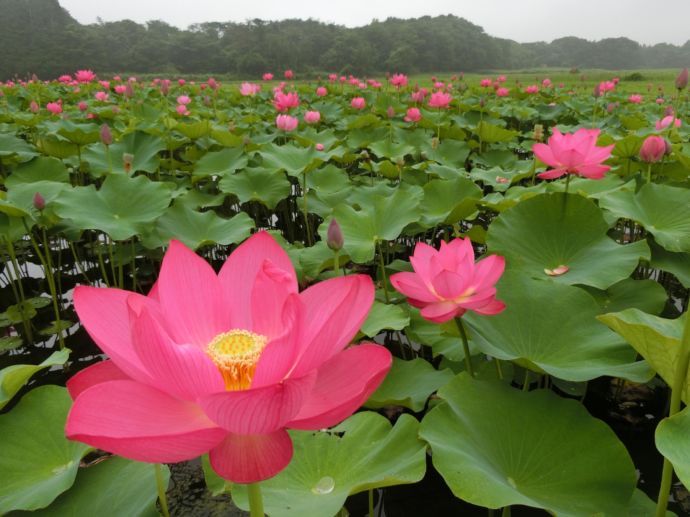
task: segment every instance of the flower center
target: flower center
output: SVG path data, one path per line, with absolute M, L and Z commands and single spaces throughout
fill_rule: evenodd
M 206 352 L 222 374 L 226 389 L 230 391 L 244 390 L 249 388 L 260 356 L 267 343 L 267 337 L 244 330 L 234 329 L 230 331 L 219 334 L 208 344 Z

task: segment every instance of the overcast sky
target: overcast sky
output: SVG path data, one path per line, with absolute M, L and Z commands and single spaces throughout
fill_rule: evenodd
M 247 1 L 231 0 L 58 0 L 80 23 L 95 23 L 98 16 L 104 21 L 129 19 L 142 23 L 148 20 L 160 19 L 184 29 L 190 24 L 208 21 L 232 21 L 241 22 L 250 19 L 278 20 L 288 18 L 311 18 L 353 27 L 367 24 L 374 18 L 384 20 L 388 17 L 408 18 L 429 15 L 455 14 L 481 26 L 488 34 L 521 42 L 548 41 L 565 36 L 576 36 L 591 40 L 624 36 L 644 44 L 665 42 L 680 45 L 690 39 L 690 0 L 425 0 L 251 0 Z

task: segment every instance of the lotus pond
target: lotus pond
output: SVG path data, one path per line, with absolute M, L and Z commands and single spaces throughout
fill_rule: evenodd
M 255 516 L 452 515 L 664 516 L 684 513 L 690 478 L 690 412 L 687 408 L 690 325 L 687 316 L 690 281 L 690 156 L 687 71 L 679 75 L 675 88 L 633 93 L 614 80 L 591 86 L 563 83 L 510 84 L 503 78 L 436 77 L 422 89 L 398 73 L 380 81 L 335 76 L 312 82 L 266 80 L 241 84 L 120 78 L 101 80 L 87 70 L 49 82 L 0 83 L 0 474 L 0 514 L 143 516 L 156 515 L 228 515 L 240 508 Z

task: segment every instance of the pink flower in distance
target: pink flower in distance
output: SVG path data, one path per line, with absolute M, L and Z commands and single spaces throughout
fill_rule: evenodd
M 316 124 L 320 121 L 321 117 L 320 112 L 318 111 L 307 111 L 304 115 L 304 121 L 308 124 Z
M 293 71 L 290 69 L 284 71 L 284 78 L 289 80 L 292 79 L 293 79 L 294 75 Z
M 537 143 L 533 145 L 532 150 L 538 159 L 552 168 L 537 175 L 543 179 L 552 179 L 560 177 L 566 174 L 573 174 L 592 179 L 602 179 L 610 167 L 601 163 L 609 158 L 614 145 L 602 147 L 595 146 L 600 129 L 579 129 L 573 134 L 561 134 L 555 127 L 547 144 Z
M 507 81 L 507 77 L 505 75 L 501 75 L 496 78 L 496 83 L 497 81 L 500 85 L 501 84 Z
M 318 151 L 323 151 L 325 147 L 324 146 L 322 143 L 319 143 L 315 144 L 315 149 Z
M 538 85 L 530 85 L 526 87 L 524 91 L 529 94 L 535 94 L 539 92 L 539 88 Z
M 70 83 L 72 82 L 72 78 L 70 75 L 64 74 L 65 75 L 61 75 L 58 79 L 59 82 L 64 83 Z
M 542 86 L 545 88 L 549 88 L 552 87 L 553 83 L 552 82 L 549 78 L 545 78 L 542 82 Z
M 78 109 L 82 112 L 86 111 L 88 108 L 88 104 L 84 101 L 82 101 L 78 103 Z
M 409 259 L 415 272 L 403 272 L 392 275 L 390 280 L 394 288 L 406 296 L 410 305 L 421 309 L 421 316 L 430 321 L 441 323 L 460 316 L 469 310 L 488 315 L 497 314 L 504 310 L 506 304 L 496 299 L 495 284 L 504 271 L 505 261 L 502 256 L 492 255 L 475 262 L 471 240 L 457 238 L 448 243 L 442 242 L 438 250 L 424 243 L 417 243 L 414 253 Z
M 63 109 L 61 103 L 59 102 L 49 102 L 51 103 L 47 103 L 46 108 L 50 113 L 54 114 L 58 114 L 62 113 Z
M 676 118 L 672 115 L 667 115 L 662 119 L 656 122 L 655 126 L 657 130 L 661 130 L 666 128 L 672 125 L 677 128 L 681 126 L 681 119 Z
M 262 77 L 263 80 L 265 81 L 269 81 L 273 80 L 274 75 L 271 73 L 264 73 Z
M 125 85 L 119 84 L 121 85 L 116 85 L 114 89 L 117 94 L 124 94 L 126 91 L 127 90 L 127 86 Z
M 83 83 L 93 82 L 96 78 L 96 74 L 90 70 L 78 70 L 74 76 L 76 81 Z
M 184 116 L 188 116 L 190 113 L 185 104 L 180 104 L 176 106 L 176 111 L 179 115 Z
M 179 95 L 176 100 L 178 104 L 182 105 L 186 105 L 185 106 L 191 103 L 191 99 L 189 96 L 185 95 Z
M 268 233 L 260 232 L 235 249 L 217 275 L 211 266 L 179 242 L 173 241 L 164 257 L 158 281 L 148 296 L 112 288 L 76 287 L 74 294 L 75 308 L 85 329 L 109 358 L 78 373 L 66 383 L 74 402 L 66 422 L 67 437 L 139 461 L 162 463 L 185 461 L 209 452 L 211 466 L 223 478 L 239 483 L 251 483 L 272 477 L 290 463 L 293 447 L 286 429 L 315 430 L 333 426 L 352 414 L 380 384 L 391 366 L 391 354 L 381 345 L 363 344 L 346 348 L 365 320 L 374 299 L 374 285 L 367 275 L 349 275 L 320 282 L 299 293 L 296 274 L 287 254 Z
M 96 100 L 103 102 L 107 101 L 109 96 L 108 93 L 107 93 L 103 91 L 98 91 L 94 96 Z
M 276 117 L 276 125 L 278 129 L 288 132 L 296 129 L 299 123 L 298 119 L 289 115 L 281 114 Z
M 509 95 L 509 89 L 503 87 L 499 87 L 496 91 L 496 95 L 500 97 L 505 97 Z
M 279 90 L 275 92 L 274 99 L 274 106 L 278 112 L 286 113 L 289 109 L 297 107 L 299 104 L 299 98 L 297 92 L 290 92 L 286 94 Z
M 428 105 L 431 107 L 442 108 L 446 108 L 450 103 L 452 99 L 450 94 L 439 91 L 432 93 L 429 100 Z
M 253 96 L 257 94 L 261 89 L 261 85 L 253 83 L 243 82 L 239 89 L 242 96 Z
M 362 97 L 356 97 L 351 100 L 351 107 L 358 110 L 363 110 L 366 106 L 366 102 L 364 98 Z
M 338 75 L 334 73 L 330 73 L 328 76 L 329 82 L 336 82 L 338 79 Z
M 643 98 L 641 95 L 637 94 L 632 94 L 628 97 L 628 101 L 635 104 L 638 104 L 642 102 Z
M 178 81 L 177 80 L 179 86 L 184 86 L 186 84 L 186 80 L 182 78 L 179 78 Z
M 415 123 L 420 121 L 422 117 L 421 112 L 418 108 L 413 107 L 409 108 L 408 108 L 405 116 L 404 119 L 406 122 L 413 122 Z
M 407 86 L 408 82 L 408 77 L 404 74 L 394 74 L 390 79 L 391 84 L 397 88 L 399 88 Z
M 323 97 L 327 95 L 328 93 L 327 88 L 323 86 L 321 86 L 316 89 L 316 95 L 319 97 Z
M 491 87 L 493 83 L 491 79 L 490 78 L 487 78 L 480 80 L 480 86 L 483 87 Z

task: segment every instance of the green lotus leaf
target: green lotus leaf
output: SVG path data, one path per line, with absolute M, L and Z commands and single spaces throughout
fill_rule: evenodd
M 656 446 L 660 453 L 670 461 L 676 474 L 680 480 L 686 487 L 690 486 L 690 406 L 687 406 L 681 411 L 667 418 L 664 418 L 658 425 L 655 432 L 655 440 Z
M 82 146 L 100 141 L 100 129 L 98 125 L 91 123 L 76 123 L 68 119 L 64 119 L 54 122 L 47 122 L 46 126 L 49 132 L 58 134 L 67 140 L 79 146 Z
M 690 252 L 690 197 L 690 193 L 688 189 L 650 183 L 643 186 L 637 193 L 627 190 L 622 190 L 603 197 L 600 201 L 600 205 L 620 218 L 630 219 L 637 222 L 653 235 L 656 242 L 670 252 Z
M 368 337 L 374 337 L 380 333 L 383 329 L 396 330 L 401 330 L 409 324 L 409 317 L 401 306 L 382 303 L 375 301 L 368 314 L 367 318 L 361 328 L 361 332 Z
M 560 517 L 582 517 L 596 515 L 625 515 L 637 481 L 634 466 L 624 446 L 606 424 L 590 416 L 582 405 L 576 401 L 562 398 L 547 390 L 523 392 L 502 383 L 474 379 L 462 372 L 437 393 L 445 402 L 437 406 L 426 415 L 420 427 L 420 436 L 431 444 L 433 464 L 456 496 L 475 505 L 496 508 L 517 504 L 543 509 Z
M 59 159 L 51 157 L 40 156 L 21 164 L 16 167 L 5 181 L 5 185 L 9 188 L 22 184 L 44 181 L 68 183 L 70 178 L 67 168 Z
M 482 143 L 490 143 L 507 142 L 512 141 L 519 135 L 519 131 L 508 130 L 498 126 L 482 121 L 477 128 L 477 133 Z
M 427 158 L 435 161 L 442 165 L 449 166 L 455 168 L 464 168 L 466 159 L 469 155 L 470 151 L 468 144 L 464 141 L 452 140 L 448 139 L 441 142 L 436 148 L 428 147 L 425 151 Z
M 300 175 L 307 170 L 324 160 L 319 159 L 319 154 L 314 147 L 301 147 L 291 144 L 281 145 L 283 146 L 272 144 L 266 146 L 257 153 L 263 157 L 263 166 L 268 169 L 285 170 L 289 175 L 294 176 Z
M 373 142 L 368 145 L 369 149 L 378 157 L 384 159 L 389 159 L 395 162 L 396 161 L 404 159 L 405 156 L 414 154 L 416 149 L 411 145 L 397 142 L 393 142 L 389 139 L 384 139 Z
M 684 322 L 687 315 L 673 320 L 654 316 L 633 308 L 619 312 L 601 315 L 597 318 L 619 334 L 647 361 L 653 370 L 657 372 L 668 385 L 672 385 L 675 372 L 675 367 L 679 355 L 680 345 Z M 683 401 L 689 401 L 688 395 L 690 387 L 690 375 L 684 389 Z
M 196 177 L 207 177 L 212 175 L 223 176 L 244 168 L 248 162 L 248 157 L 241 146 L 233 148 L 226 148 L 220 151 L 207 153 L 195 163 L 193 175 Z
M 96 516 L 158 517 L 160 515 L 156 507 L 157 493 L 154 465 L 132 461 L 119 457 L 110 457 L 89 467 L 80 469 L 74 486 L 54 501 L 49 507 L 31 514 L 36 516 L 51 517 Z M 170 476 L 169 467 L 163 465 L 163 482 L 166 487 Z
M 156 136 L 137 131 L 125 135 L 122 139 L 108 147 L 99 142 L 86 147 L 82 154 L 82 160 L 88 163 L 92 174 L 99 175 L 107 174 L 111 171 L 118 174 L 126 174 L 124 164 L 123 155 L 128 154 L 133 156 L 130 173 L 140 171 L 155 172 L 160 164 L 159 152 L 166 149 L 166 145 L 162 139 Z
M 500 359 L 516 361 L 522 366 L 540 373 L 544 372 L 562 379 L 572 381 L 586 381 L 605 375 L 622 377 L 637 382 L 645 382 L 651 378 L 649 367 L 643 362 L 635 362 L 636 353 L 614 333 L 596 321 L 595 317 L 600 313 L 600 307 L 591 296 L 580 288 L 543 281 L 537 281 L 515 275 L 504 275 L 498 285 L 498 298 L 506 304 L 506 309 L 498 315 L 486 316 L 469 311 L 462 318 L 470 327 L 472 340 L 484 353 Z
M 33 375 L 41 370 L 54 366 L 62 365 L 68 360 L 70 351 L 69 349 L 65 349 L 54 352 L 42 362 L 36 365 L 32 364 L 16 364 L 3 368 L 0 372 L 0 408 L 1 410 L 29 380 Z
M 630 503 L 628 517 L 650 517 L 655 515 L 657 505 L 656 502 L 651 499 L 640 489 L 636 489 Z M 677 517 L 676 513 L 666 510 L 666 517 Z
M 450 369 L 437 370 L 428 362 L 420 358 L 409 361 L 394 358 L 392 367 L 383 382 L 365 403 L 365 407 L 376 409 L 392 405 L 402 406 L 418 413 L 423 410 L 430 395 L 449 382 L 455 376 Z
M 649 260 L 650 252 L 645 240 L 626 245 L 618 245 L 606 235 L 608 228 L 601 211 L 593 202 L 579 195 L 554 193 L 538 195 L 522 201 L 499 215 L 491 224 L 487 236 L 487 245 L 491 253 L 505 256 L 508 270 L 532 277 L 564 284 L 580 284 L 604 289 L 630 276 L 641 259 Z M 550 276 L 548 272 L 561 266 L 569 268 L 565 274 Z
M 43 154 L 62 159 L 68 158 L 72 156 L 75 156 L 79 153 L 79 149 L 77 145 L 59 136 L 46 133 L 39 136 L 36 141 L 36 146 Z M 35 156 L 33 153 L 29 158 Z
M 88 452 L 90 446 L 77 442 L 68 440 L 64 435 L 64 428 L 67 415 L 72 402 L 65 388 L 54 386 L 42 386 L 28 392 L 12 411 L 0 416 L 0 432 L 3 441 L 0 465 L 3 481 L 0 485 L 0 513 L 4 514 L 13 510 L 33 510 L 46 507 L 60 494 L 69 488 L 74 482 L 81 458 Z
M 16 156 L 20 162 L 24 162 L 38 155 L 38 153 L 33 146 L 32 146 L 23 139 L 11 134 L 4 133 L 0 133 L 0 157 L 9 157 Z
M 360 189 L 355 195 L 351 196 L 350 204 L 341 204 L 335 207 L 333 214 L 341 227 L 344 237 L 344 249 L 354 262 L 365 263 L 373 259 L 376 242 L 396 239 L 400 234 L 406 225 L 419 219 L 419 204 L 423 196 L 422 189 L 418 187 L 400 187 L 387 196 L 378 194 L 376 189 Z M 321 224 L 320 229 L 323 239 L 330 220 Z M 360 210 L 353 208 L 352 204 L 358 204 Z
M 219 188 L 222 192 L 235 195 L 241 203 L 252 201 L 258 201 L 272 209 L 283 199 L 287 198 L 291 191 L 291 184 L 283 172 L 274 170 L 261 168 L 249 168 L 242 171 L 224 176 L 219 182 Z
M 606 291 L 584 286 L 585 290 L 601 305 L 601 313 L 616 312 L 629 308 L 636 308 L 651 314 L 658 314 L 663 310 L 667 300 L 666 290 L 658 282 L 649 279 L 639 280 L 628 278 L 610 286 Z
M 93 185 L 63 191 L 55 203 L 55 211 L 59 216 L 72 220 L 73 224 L 82 229 L 97 229 L 109 234 L 114 240 L 123 240 L 142 232 L 160 216 L 161 216 L 170 203 L 171 195 L 170 186 L 159 182 L 153 182 L 142 176 L 133 178 L 123 175 L 112 175 L 107 177 L 98 192 Z
M 431 227 L 441 224 L 454 224 L 475 212 L 477 203 L 482 196 L 482 190 L 470 180 L 462 177 L 457 177 L 452 180 L 433 180 L 424 185 L 424 197 L 420 206 L 422 217 L 420 221 L 425 227 Z
M 668 251 L 654 242 L 652 239 L 648 239 L 651 251 L 651 258 L 650 265 L 654 268 L 669 272 L 675 276 L 685 288 L 690 288 L 690 253 L 676 253 Z
M 217 244 L 226 245 L 243 241 L 251 234 L 251 230 L 255 227 L 254 222 L 248 214 L 242 212 L 229 219 L 222 218 L 213 211 L 199 212 L 177 202 L 173 207 L 169 208 L 156 222 L 156 231 L 144 238 L 143 242 L 146 247 L 153 249 L 166 245 L 172 239 L 178 239 L 191 249 L 196 249 L 204 245 Z
M 188 138 L 195 140 L 211 134 L 211 124 L 209 120 L 200 120 L 202 121 L 190 122 L 183 122 L 181 121 L 176 124 L 174 129 Z
M 418 482 L 424 477 L 426 463 L 425 444 L 418 439 L 417 434 L 419 427 L 418 421 L 409 415 L 402 415 L 393 427 L 384 416 L 369 411 L 356 414 L 329 432 L 290 432 L 294 447 L 294 456 L 288 467 L 273 478 L 260 482 L 266 513 L 273 517 L 331 517 L 338 512 L 349 495 L 375 488 Z M 246 485 L 234 485 L 232 489 L 233 501 L 242 509 L 248 509 Z

